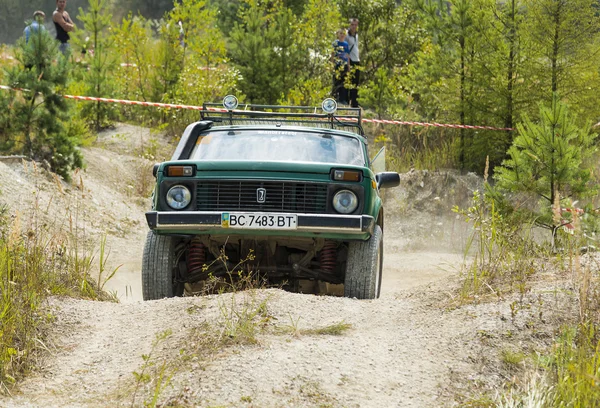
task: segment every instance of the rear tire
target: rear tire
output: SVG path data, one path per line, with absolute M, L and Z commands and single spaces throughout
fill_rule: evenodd
M 383 234 L 380 226 L 376 224 L 373 234 L 367 241 L 353 242 L 349 243 L 347 263 L 344 285 L 344 296 L 359 299 L 374 299 L 380 296 L 383 261 Z
M 175 240 L 172 236 L 156 235 L 153 231 L 149 231 L 147 237 L 144 249 L 142 268 L 142 278 L 143 300 L 150 300 L 160 299 L 168 297 L 180 296 L 182 285 L 176 283 L 175 279 L 177 275 L 175 269 L 176 260 L 175 245 Z

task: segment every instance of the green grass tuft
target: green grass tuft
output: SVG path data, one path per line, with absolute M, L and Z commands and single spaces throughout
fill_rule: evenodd
M 100 255 L 100 286 L 91 275 L 95 268 L 94 257 L 91 250 L 83 247 L 82 231 L 72 226 L 66 230 L 39 221 L 41 211 L 36 203 L 29 217 L 24 217 L 18 212 L 10 220 L 7 207 L 0 207 L 0 393 L 9 393 L 13 385 L 35 366 L 38 357 L 47 349 L 45 333 L 53 318 L 44 307 L 44 302 L 49 295 L 63 295 L 98 300 L 115 300 L 101 289 L 103 285 L 114 274 L 114 270 L 102 279 L 102 274 L 105 270 L 106 255 L 103 249 Z M 27 225 L 23 225 L 23 219 L 27 219 Z

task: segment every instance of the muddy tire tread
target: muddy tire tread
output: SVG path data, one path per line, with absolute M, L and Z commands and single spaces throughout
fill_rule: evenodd
M 380 226 L 376 225 L 372 236 L 366 241 L 351 242 L 349 245 L 346 274 L 344 285 L 344 293 L 345 297 L 361 299 L 374 299 L 379 297 L 379 291 L 381 283 L 381 279 L 379 279 L 379 287 L 376 287 L 377 275 L 380 274 L 380 267 L 376 260 L 380 245 L 383 239 L 383 234 Z M 383 251 L 380 256 L 383 258 Z
M 174 246 L 172 237 L 163 235 L 157 235 L 149 230 L 144 248 L 142 268 L 142 287 L 144 300 L 155 300 L 174 296 L 174 287 L 172 275 L 172 271 L 175 260 Z

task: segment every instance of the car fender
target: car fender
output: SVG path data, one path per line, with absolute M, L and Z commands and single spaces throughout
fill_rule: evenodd
M 378 195 L 375 201 L 373 214 L 376 220 L 376 224 L 380 226 L 383 232 L 384 228 L 384 212 L 383 203 L 380 197 Z

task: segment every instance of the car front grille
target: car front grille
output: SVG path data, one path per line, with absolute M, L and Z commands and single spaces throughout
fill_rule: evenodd
M 279 182 L 249 180 L 231 181 L 211 180 L 207 181 L 199 181 L 196 190 L 196 208 L 200 211 L 246 211 L 269 212 L 325 213 L 327 208 L 327 183 L 319 183 Z M 266 193 L 263 203 L 258 202 L 258 189 L 264 189 Z

